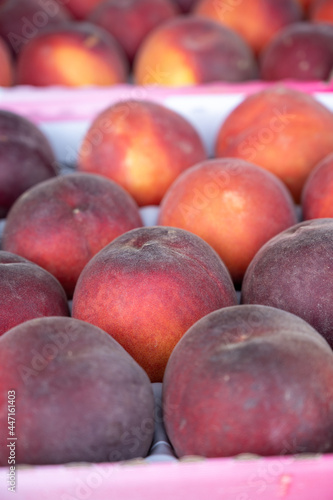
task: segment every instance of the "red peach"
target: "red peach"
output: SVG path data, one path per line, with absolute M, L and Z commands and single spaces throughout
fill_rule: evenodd
M 40 30 L 50 26 L 58 25 L 71 19 L 70 13 L 66 8 L 63 0 L 3 0 L 0 6 L 0 34 L 4 39 L 14 55 L 17 55 L 26 44 L 39 33 Z
M 72 318 L 53 317 L 33 319 L 11 329 L 0 338 L 0 423 L 1 435 L 11 427 L 8 417 L 12 412 L 7 407 L 15 408 L 15 421 L 14 432 L 17 439 L 15 454 L 15 464 L 60 464 L 72 462 L 112 462 L 146 456 L 152 441 L 154 429 L 154 398 L 151 384 L 146 374 L 114 339 L 98 328 Z M 0 465 L 8 467 L 9 447 L 2 445 L 0 449 Z
M 236 295 L 229 273 L 221 260 L 211 247 L 196 235 L 180 229 L 155 226 L 135 229 L 120 236 L 104 248 L 86 265 L 79 278 L 73 297 L 73 317 L 89 322 L 105 330 L 120 343 L 147 372 L 152 382 L 161 382 L 167 361 L 176 344 L 188 328 L 196 321 L 207 313 L 220 308 L 237 303 Z
M 333 150 L 333 113 L 311 95 L 285 87 L 276 85 L 247 97 L 229 115 L 221 127 L 216 138 L 215 152 L 217 157 L 236 157 L 255 163 L 279 177 L 289 188 L 296 202 L 299 202 L 302 189 L 307 177 L 318 162 Z
M 79 20 L 83 20 L 87 19 L 93 10 L 105 0 L 65 0 L 67 9 L 69 10 L 74 18 Z
M 189 16 L 180 16 L 165 22 L 150 33 L 145 39 L 138 50 L 134 63 L 134 80 L 140 85 L 184 86 L 210 82 L 223 81 L 234 82 L 254 79 L 257 75 L 257 65 L 252 51 L 246 42 L 234 31 L 214 21 L 197 16 L 191 15 Z
M 319 21 L 333 23 L 333 1 L 331 0 L 316 0 L 318 1 L 314 2 L 312 8 L 311 8 L 309 16 L 312 21 Z
M 47 270 L 57 278 L 71 297 L 77 280 L 86 263 L 100 250 L 116 237 L 131 229 L 142 226 L 142 222 L 137 205 L 128 193 L 112 181 L 93 174 L 74 173 L 45 181 L 31 188 L 14 203 L 7 217 L 2 240 L 3 249 L 20 255 L 34 262 Z
M 46 136 L 34 123 L 20 115 L 4 110 L 0 110 L 0 218 L 5 217 L 8 211 L 16 199 L 29 188 L 38 183 L 57 175 L 58 171 L 55 164 L 56 159 L 50 144 Z
M 71 86 L 102 85 L 106 86 L 126 82 L 128 75 L 128 64 L 124 53 L 119 45 L 110 34 L 101 28 L 90 23 L 78 22 L 73 22 L 42 30 L 22 49 L 19 55 L 17 65 L 17 84 L 39 86 L 60 85 Z
M 132 61 L 140 45 L 146 36 L 156 27 L 168 19 L 172 18 L 177 14 L 177 10 L 173 3 L 169 0 L 105 0 L 92 11 L 89 17 L 90 21 L 100 26 L 109 32 L 119 43 L 122 46 L 130 61 Z
M 276 33 L 280 31 L 283 27 L 301 20 L 302 16 L 302 10 L 296 0 L 254 0 L 238 0 L 230 2 L 230 0 L 199 0 L 194 10 L 195 14 L 212 19 L 234 30 L 243 37 L 256 53 L 260 52 Z
M 226 265 L 236 285 L 240 284 L 246 269 L 252 259 L 261 246 L 273 236 L 296 223 L 296 213 L 290 194 L 281 181 L 272 174 L 253 164 L 237 159 L 216 159 L 203 162 L 187 170 L 172 184 L 162 201 L 158 221 L 162 225 L 179 227 L 195 233 L 209 243 L 218 253 Z
M 14 82 L 14 69 L 13 64 L 9 50 L 6 45 L 2 38 L 0 36 L 0 86 L 7 87 L 11 86 Z
M 199 455 L 207 457 L 223 457 L 249 453 L 265 456 L 313 452 L 333 452 L 333 384 L 333 354 L 327 343 L 309 324 L 292 314 L 271 307 L 255 305 L 242 305 L 226 308 L 213 312 L 201 319 L 188 330 L 176 346 L 168 361 L 163 382 L 163 407 L 166 430 L 177 455 Z
M 332 153 L 323 159 L 314 169 L 309 176 L 304 186 L 302 194 L 302 205 L 303 219 L 305 220 L 319 218 L 333 218 L 333 150 Z
M 116 103 L 99 114 L 93 122 L 84 138 L 80 149 L 78 161 L 78 171 L 95 173 L 108 177 L 123 186 L 134 198 L 140 206 L 147 205 L 158 205 L 166 191 L 171 184 L 180 173 L 197 162 L 206 158 L 205 148 L 198 134 L 192 125 L 179 114 L 160 104 L 147 101 L 127 100 Z M 96 136 L 101 138 L 96 142 Z
M 69 316 L 69 309 L 65 292 L 56 278 L 46 271 L 35 264 L 17 255 L 0 250 L 0 294 L 1 298 L 0 311 L 0 335 L 17 325 L 33 318 L 51 316 Z

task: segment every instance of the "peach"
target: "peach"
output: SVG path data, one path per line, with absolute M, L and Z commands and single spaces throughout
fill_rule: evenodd
M 7 87 L 11 86 L 14 82 L 14 71 L 13 62 L 8 48 L 4 41 L 0 35 L 0 87 Z
M 32 122 L 19 114 L 4 110 L 0 110 L 0 218 L 5 217 L 8 211 L 17 198 L 30 187 L 40 182 L 58 175 L 58 170 L 56 166 L 56 159 L 48 139 L 44 133 Z
M 59 464 L 71 462 L 110 462 L 146 456 L 152 441 L 154 426 L 154 399 L 151 384 L 146 374 L 116 341 L 97 327 L 71 318 L 51 317 L 30 320 L 6 332 L 0 339 L 0 362 L 2 373 L 0 384 L 0 425 L 2 442 L 15 443 L 16 464 Z M 15 408 L 15 420 L 14 433 L 17 441 L 6 439 L 10 425 L 8 406 Z M 9 447 L 0 446 L 0 466 L 8 466 Z
M 254 0 L 235 0 L 231 2 L 228 0 L 199 0 L 194 9 L 194 13 L 214 20 L 234 30 L 243 37 L 252 48 L 255 53 L 259 53 L 277 32 L 285 26 L 298 21 L 302 19 L 302 10 L 296 0 Z
M 67 9 L 68 9 L 74 18 L 79 20 L 83 20 L 87 19 L 92 11 L 105 0 L 65 0 Z
M 289 188 L 296 202 L 300 202 L 300 197 L 303 186 L 308 176 L 317 163 L 333 149 L 333 113 L 311 95 L 279 85 L 277 85 L 246 97 L 229 115 L 220 128 L 216 138 L 215 151 L 217 157 L 236 157 L 255 163 L 279 177 Z
M 65 292 L 56 278 L 46 271 L 35 264 L 17 255 L 0 250 L 0 294 L 1 298 L 0 313 L 0 335 L 17 325 L 33 318 L 49 316 L 69 316 L 69 309 Z
M 247 269 L 242 286 L 242 303 L 247 304 L 260 304 L 272 306 L 292 313 L 304 319 L 318 331 L 333 348 L 333 311 L 332 307 L 333 295 L 333 219 L 326 219 L 316 219 L 301 222 L 279 234 L 264 245 L 257 253 Z
M 320 21 L 333 23 L 333 1 L 331 0 L 317 0 L 313 5 L 310 11 L 310 15 L 309 16 L 312 21 Z
M 139 205 L 158 205 L 166 191 L 178 175 L 193 164 L 206 158 L 205 148 L 197 132 L 191 124 L 179 114 L 160 104 L 147 101 L 131 100 L 119 101 L 101 112 L 94 120 L 84 138 L 79 152 L 78 165 L 78 171 L 96 173 L 109 178 L 123 186 L 134 198 Z
M 273 81 L 285 79 L 304 80 L 312 81 L 321 80 L 328 80 L 330 73 L 333 68 L 333 26 L 327 26 L 320 24 L 309 22 L 303 22 L 301 23 L 295 23 L 281 30 L 275 35 L 262 52 L 259 63 L 261 75 L 264 80 L 269 80 Z
M 302 206 L 303 218 L 304 220 L 320 218 L 333 218 L 333 205 L 332 201 L 333 197 L 333 150 L 331 154 L 330 154 L 321 161 L 310 174 L 306 182 L 302 192 Z
M 333 353 L 323 338 L 303 320 L 292 314 L 271 307 L 256 305 L 243 305 L 226 308 L 213 312 L 202 318 L 187 331 L 175 348 L 168 361 L 163 382 L 163 408 L 167 434 L 178 456 L 197 455 L 208 457 L 225 457 L 248 453 L 264 456 L 303 453 L 333 452 L 333 385 Z
M 140 45 L 146 36 L 156 27 L 165 21 L 175 16 L 178 12 L 171 0 L 105 0 L 94 9 L 89 17 L 90 21 L 100 26 L 112 34 L 123 48 L 130 61 L 132 61 Z
M 201 317 L 214 310 L 237 303 L 236 293 L 229 274 L 222 261 L 210 246 L 197 236 L 182 229 L 152 226 L 132 230 L 117 238 L 98 253 L 86 266 L 82 272 L 76 286 L 73 298 L 73 317 L 86 321 L 102 328 L 119 342 L 147 372 L 152 382 L 161 382 L 167 361 L 176 344 L 188 328 Z
M 141 44 L 134 61 L 134 79 L 137 84 L 146 85 L 184 86 L 210 82 L 223 81 L 233 82 L 250 80 L 257 77 L 257 65 L 253 53 L 247 43 L 234 31 L 211 20 L 196 16 L 180 16 L 165 22 L 150 33 Z
M 158 224 L 177 227 L 193 232 L 202 238 L 214 248 L 227 266 L 236 286 L 240 285 L 246 268 L 260 247 L 273 236 L 296 223 L 296 212 L 291 196 L 281 181 L 272 174 L 251 163 L 236 159 L 213 159 L 197 164 L 182 174 L 170 187 L 161 203 Z
M 2 240 L 3 249 L 20 255 L 34 262 L 50 272 L 61 282 L 70 299 L 80 273 L 86 264 L 95 254 L 116 237 L 131 229 L 142 226 L 142 222 L 137 205 L 128 193 L 115 183 L 100 176 L 90 174 L 74 173 L 45 181 L 31 188 L 14 203 L 7 217 Z
M 189 13 L 194 7 L 198 1 L 199 0 L 172 0 L 173 3 L 180 9 L 181 13 Z
M 17 55 L 23 47 L 43 29 L 49 26 L 55 26 L 71 19 L 71 15 L 64 5 L 65 1 L 61 0 L 4 0 L 0 5 L 0 34 L 4 39 L 14 55 Z
M 312 7 L 313 4 L 317 2 L 317 0 L 297 0 L 297 1 L 303 10 L 303 11 L 306 17 L 308 15 L 309 11 Z
M 61 85 L 76 87 L 90 85 L 103 86 L 118 84 L 126 81 L 128 76 L 128 64 L 124 53 L 119 45 L 110 34 L 101 28 L 90 23 L 78 22 L 73 22 L 41 30 L 22 49 L 18 57 L 17 66 L 17 84 L 38 86 Z

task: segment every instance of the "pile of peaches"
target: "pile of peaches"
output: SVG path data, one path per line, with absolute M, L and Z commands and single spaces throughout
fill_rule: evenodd
M 333 0 L 86 0 L 0 0 L 0 86 L 31 85 L 37 86 L 62 85 L 68 86 L 107 85 L 133 82 L 139 85 L 183 86 L 211 82 L 236 82 L 260 79 L 271 81 L 285 79 L 329 81 L 332 77 L 333 59 Z
M 196 129 L 184 117 L 163 105 L 146 100 L 129 100 L 114 103 L 96 116 L 82 140 L 74 172 L 61 175 L 48 138 L 31 122 L 16 113 L 0 111 L 0 214 L 4 223 L 0 249 L 0 466 L 8 465 L 8 391 L 15 391 L 16 463 L 27 464 L 55 464 L 73 462 L 112 462 L 147 456 L 153 439 L 155 418 L 153 383 L 162 383 L 164 424 L 176 456 L 226 457 L 247 453 L 262 455 L 333 452 L 333 112 L 311 95 L 278 84 L 246 97 L 228 116 L 216 134 L 214 158 L 210 158 Z M 156 225 L 145 225 L 142 216 L 144 208 L 158 207 Z

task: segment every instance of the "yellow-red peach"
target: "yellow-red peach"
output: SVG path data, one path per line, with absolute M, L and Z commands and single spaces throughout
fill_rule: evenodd
M 273 236 L 297 222 L 296 213 L 292 199 L 287 189 L 277 177 L 254 164 L 233 158 L 207 160 L 192 167 L 182 174 L 170 187 L 161 203 L 158 224 L 179 227 L 197 234 L 214 248 L 227 266 L 236 286 L 240 285 L 246 268 L 260 247 Z
M 161 104 L 147 101 L 131 100 L 119 101 L 101 112 L 92 123 L 84 138 L 79 152 L 78 163 L 78 171 L 96 173 L 110 178 L 125 188 L 133 197 L 140 206 L 147 205 L 158 205 L 166 191 L 171 184 L 180 173 L 197 162 L 206 158 L 206 153 L 202 140 L 193 126 L 178 113 L 169 109 Z
M 112 462 L 146 456 L 152 441 L 154 429 L 154 398 L 151 384 L 146 374 L 114 339 L 95 326 L 70 318 L 53 317 L 33 319 L 11 329 L 0 338 L 0 418 L 1 440 L 8 444 L 16 442 L 15 463 L 40 465 L 76 462 Z M 9 447 L 3 444 L 0 448 L 0 465 L 8 468 Z M 7 417 L 15 414 L 13 432 L 16 439 L 6 440 L 13 421 Z
M 141 44 L 134 61 L 134 79 L 137 84 L 144 85 L 185 86 L 209 82 L 224 81 L 230 82 L 251 80 L 257 77 L 258 71 L 254 55 L 247 43 L 234 31 L 214 21 L 190 14 L 189 16 L 178 16 L 165 22 L 150 33 Z
M 130 195 L 118 185 L 112 181 L 96 175 L 80 173 L 65 175 L 42 182 L 31 188 L 17 199 L 7 216 L 2 241 L 3 249 L 20 255 L 34 262 L 50 272 L 61 282 L 70 299 L 80 273 L 86 264 L 95 254 L 116 237 L 131 229 L 142 226 L 142 222 L 138 207 Z
M 296 0 L 254 0 L 221 0 L 200 0 L 194 9 L 194 13 L 214 20 L 233 29 L 243 37 L 256 53 L 260 52 L 275 34 L 285 26 L 301 20 L 302 16 L 302 10 Z
M 103 29 L 90 23 L 81 22 L 77 21 L 40 30 L 36 36 L 23 47 L 18 57 L 17 64 L 17 84 L 24 85 L 42 86 L 61 85 L 75 87 L 91 85 L 106 86 L 126 82 L 128 77 L 128 63 L 122 49 L 113 37 Z
M 166 430 L 177 456 L 196 455 L 208 457 L 225 457 L 248 453 L 264 456 L 290 454 L 332 452 L 333 448 L 333 385 L 333 353 L 327 343 L 308 323 L 294 315 L 271 307 L 255 305 L 242 305 L 226 308 L 213 312 L 201 319 L 188 330 L 176 346 L 168 361 L 163 382 L 163 407 Z
M 304 220 L 320 218 L 333 218 L 333 149 L 331 154 L 330 154 L 321 161 L 310 174 L 303 188 L 301 201 L 302 207 L 302 216 Z
M 167 361 L 173 349 L 186 330 L 196 321 L 207 313 L 220 308 L 237 303 L 236 293 L 226 267 L 213 249 L 199 237 L 187 231 L 175 228 L 153 226 L 131 230 L 114 240 L 91 259 L 82 272 L 76 286 L 73 298 L 73 317 L 86 321 L 102 328 L 119 342 L 147 372 L 152 382 L 161 382 Z
M 122 46 L 130 61 L 132 61 L 140 45 L 146 36 L 156 27 L 177 14 L 178 10 L 170 0 L 126 0 L 106 0 L 101 3 L 90 13 L 89 20 L 107 30 L 119 43 Z
M 35 264 L 17 255 L 0 250 L 0 335 L 17 325 L 33 318 L 51 316 L 69 316 L 69 309 L 65 292 L 60 284 L 53 275 Z
M 247 97 L 232 111 L 221 126 L 216 138 L 215 151 L 217 157 L 237 157 L 254 163 L 275 174 L 287 185 L 298 204 L 302 189 L 307 177 L 318 162 L 333 150 L 333 113 L 312 95 L 280 85 L 276 85 Z

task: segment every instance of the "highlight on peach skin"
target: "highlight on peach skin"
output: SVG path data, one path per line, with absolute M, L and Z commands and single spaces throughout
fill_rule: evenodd
M 176 112 L 160 104 L 143 100 L 125 100 L 117 103 L 102 111 L 92 123 L 82 142 L 78 157 L 78 171 L 100 174 L 116 182 L 129 192 L 140 206 L 159 204 L 166 191 L 179 174 L 196 163 L 205 159 L 207 155 L 202 140 L 192 124 Z
M 258 75 L 258 68 L 253 52 L 246 42 L 233 30 L 221 25 L 214 21 L 197 16 L 178 16 L 165 22 L 150 33 L 141 44 L 134 61 L 134 79 L 137 84 L 145 85 L 185 86 L 211 82 L 223 81 L 234 82 L 245 81 L 255 79 Z
M 91 259 L 82 272 L 77 283 L 73 298 L 73 317 L 89 322 L 103 329 L 119 342 L 147 372 L 152 382 L 161 382 L 167 361 L 174 347 L 185 332 L 193 323 L 206 314 L 214 310 L 237 303 L 236 293 L 227 269 L 215 251 L 199 237 L 182 229 L 154 226 L 131 230 L 114 240 Z
M 3 249 L 20 255 L 34 262 L 47 270 L 57 278 L 64 287 L 69 298 L 71 298 L 77 280 L 86 263 L 100 250 L 118 236 L 131 229 L 142 226 L 142 221 L 137 204 L 125 190 L 112 181 L 93 174 L 75 173 L 42 182 L 25 192 L 13 205 L 6 219 L 2 243 Z
M 311 95 L 277 84 L 274 86 L 246 97 L 228 116 L 218 131 L 215 146 L 215 153 L 217 157 L 235 157 L 252 162 L 273 173 L 284 182 L 292 194 L 296 203 L 300 202 L 301 191 L 308 176 L 318 162 L 333 150 L 333 113 Z
M 296 223 L 295 207 L 290 194 L 281 181 L 271 173 L 255 165 L 236 158 L 220 158 L 199 163 L 186 171 L 172 184 L 162 201 L 158 221 L 162 225 L 179 227 L 195 233 L 209 243 L 218 253 L 229 270 L 236 286 L 240 285 L 245 271 L 251 260 L 262 245 L 279 232 Z
M 107 86 L 126 82 L 128 77 L 128 62 L 122 49 L 113 37 L 103 29 L 90 23 L 84 22 L 73 22 L 43 29 L 23 47 L 18 57 L 17 66 L 17 83 L 23 85 L 45 86 L 60 85 L 75 87 L 90 85 Z

